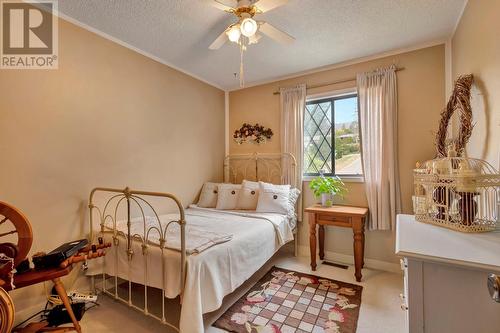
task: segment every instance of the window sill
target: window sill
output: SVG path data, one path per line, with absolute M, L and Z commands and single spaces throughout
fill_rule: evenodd
M 361 174 L 360 176 L 339 176 L 339 177 L 343 182 L 348 183 L 364 183 L 364 178 Z M 304 182 L 308 182 L 317 177 L 315 176 L 303 176 L 303 180 Z

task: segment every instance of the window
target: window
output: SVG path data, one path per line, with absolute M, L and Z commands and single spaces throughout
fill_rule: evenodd
M 307 101 L 304 119 L 304 176 L 318 176 L 321 170 L 325 175 L 352 176 L 358 176 L 362 174 L 360 138 L 358 114 L 358 102 L 357 93 L 337 96 Z

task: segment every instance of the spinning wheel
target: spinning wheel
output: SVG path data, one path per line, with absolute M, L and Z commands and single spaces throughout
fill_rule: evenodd
M 19 210 L 8 204 L 0 201 L 0 333 L 11 333 L 13 324 L 15 311 L 14 305 L 7 291 L 17 288 L 17 289 L 52 280 L 55 289 L 62 302 L 73 325 L 69 327 L 48 327 L 49 323 L 45 320 L 37 323 L 31 323 L 15 332 L 60 332 L 75 331 L 81 333 L 81 328 L 71 306 L 70 300 L 60 278 L 67 275 L 71 272 L 74 263 L 105 256 L 104 249 L 110 247 L 110 243 L 104 243 L 101 238 L 99 245 L 90 244 L 62 262 L 59 266 L 44 268 L 39 270 L 29 269 L 13 274 L 14 268 L 18 268 L 20 263 L 26 259 L 32 245 L 33 238 L 31 226 L 28 220 Z M 17 235 L 17 242 L 13 241 Z
M 15 310 L 14 305 L 10 296 L 4 289 L 0 287 L 0 333 L 6 333 L 11 332 L 13 326 L 14 320 L 14 316 Z
M 14 268 L 27 257 L 32 245 L 33 237 L 31 226 L 27 218 L 19 210 L 8 204 L 0 201 L 0 226 L 5 226 L 9 221 L 15 229 L 4 232 L 0 232 L 0 238 L 16 234 L 18 239 L 17 244 L 9 243 L 0 243 L 0 253 L 4 253 L 14 259 Z M 13 253 L 13 257 L 9 255 Z
M 28 220 L 22 213 L 12 206 L 6 203 L 0 201 L 0 226 L 2 229 L 0 232 L 0 238 L 12 238 L 12 235 L 17 235 L 17 243 L 5 242 L 0 243 L 0 333 L 10 332 L 13 325 L 15 309 L 12 300 L 7 292 L 3 287 L 11 281 L 12 277 L 12 270 L 26 258 L 31 247 L 33 239 L 31 226 Z

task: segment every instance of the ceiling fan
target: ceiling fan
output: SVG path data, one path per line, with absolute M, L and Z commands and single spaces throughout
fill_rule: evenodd
M 288 34 L 276 28 L 270 24 L 264 21 L 256 21 L 253 16 L 267 12 L 275 8 L 286 4 L 289 0 L 213 0 L 213 5 L 217 8 L 221 9 L 236 16 L 238 21 L 228 26 L 209 47 L 209 49 L 216 50 L 223 46 L 228 40 L 239 45 L 244 49 L 248 45 L 254 44 L 259 41 L 263 34 L 281 43 L 287 44 L 292 43 L 295 39 Z

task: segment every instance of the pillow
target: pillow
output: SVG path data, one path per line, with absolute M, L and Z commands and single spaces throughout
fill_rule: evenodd
M 292 209 L 294 209 L 296 203 L 299 197 L 301 192 L 299 189 L 295 188 L 291 188 L 290 190 L 289 201 Z
M 218 196 L 217 200 L 216 209 L 225 210 L 232 210 L 236 209 L 239 195 L 242 189 L 242 185 L 228 184 L 219 184 L 218 189 Z
M 266 188 L 270 188 L 278 190 L 290 190 L 291 186 L 288 184 L 281 185 L 277 185 L 270 183 L 268 183 L 260 181 L 258 182 L 259 186 L 262 185 L 266 187 Z M 254 183 L 256 182 L 251 182 Z
M 259 189 L 259 182 L 255 181 L 243 180 L 242 185 L 245 186 L 253 188 Z
M 217 203 L 218 193 L 218 185 L 220 184 L 208 182 L 203 185 L 199 200 L 197 204 L 199 207 L 208 208 L 215 208 Z
M 264 212 L 286 214 L 288 215 L 290 210 L 290 204 L 289 200 L 290 196 L 290 185 L 276 185 L 260 182 L 259 183 L 259 196 L 256 211 L 259 212 Z
M 243 180 L 242 187 L 238 199 L 237 205 L 237 209 L 246 210 L 256 210 L 257 205 L 258 201 L 259 191 L 259 183 L 245 180 Z
M 299 189 L 295 188 L 291 188 L 290 190 L 289 199 L 289 203 L 290 207 L 289 208 L 288 217 L 292 218 L 296 218 L 295 206 L 297 201 L 299 197 L 301 192 Z

